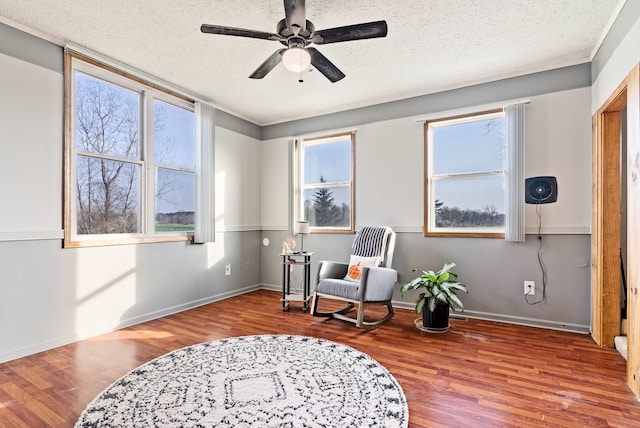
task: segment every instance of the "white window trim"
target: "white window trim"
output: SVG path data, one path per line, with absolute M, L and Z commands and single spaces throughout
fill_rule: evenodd
M 155 232 L 155 215 L 153 207 L 155 206 L 155 165 L 152 152 L 153 142 L 146 140 L 153 136 L 153 123 L 143 113 L 152 111 L 154 98 L 197 114 L 195 102 L 168 89 L 164 90 L 153 83 L 149 83 L 79 54 L 66 51 L 65 58 L 65 168 L 64 234 L 63 247 L 68 248 L 90 246 L 173 241 L 193 240 L 194 232 Z M 77 233 L 76 186 L 76 161 L 78 154 L 75 143 L 75 77 L 76 71 L 141 94 L 141 118 L 140 131 L 143 136 L 138 159 L 129 159 L 125 161 L 142 165 L 139 181 L 140 194 L 139 198 L 141 205 L 140 211 L 141 233 L 95 234 L 81 235 Z M 198 189 L 199 173 L 198 159 L 199 143 L 204 139 L 199 137 L 200 131 L 196 126 L 196 165 L 194 170 L 187 170 L 196 176 L 195 216 L 202 219 L 202 215 L 197 212 L 199 198 Z M 111 157 L 90 152 L 89 157 L 110 159 Z M 212 233 L 208 233 L 207 240 L 211 240 Z M 213 138 L 213 133 L 203 138 Z M 113 160 L 123 161 L 120 157 Z M 198 227 L 198 220 L 196 220 L 196 230 Z M 168 166 L 159 165 L 162 169 Z M 168 169 L 182 170 L 169 167 Z
M 453 227 L 441 228 L 436 227 L 435 202 L 435 185 L 438 181 L 471 178 L 502 177 L 504 182 L 507 176 L 507 165 L 503 163 L 503 170 L 476 171 L 442 174 L 433 174 L 433 128 L 455 125 L 468 122 L 486 119 L 507 117 L 501 105 L 500 107 L 489 110 L 474 109 L 470 111 L 466 109 L 463 114 L 451 116 L 441 114 L 424 120 L 424 126 L 427 133 L 425 141 L 426 160 L 425 167 L 427 172 L 425 190 L 426 194 L 425 214 L 426 220 L 424 230 L 424 235 L 434 237 L 438 236 L 445 237 L 474 237 L 503 238 L 505 233 L 505 227 L 496 228 L 474 227 L 457 228 Z
M 351 129 L 327 133 L 317 133 L 298 138 L 294 140 L 294 173 L 292 221 L 290 225 L 290 229 L 293 234 L 293 225 L 297 221 L 303 220 L 304 204 L 302 196 L 305 190 L 323 188 L 349 188 L 351 197 L 350 206 L 350 227 L 310 227 L 310 233 L 355 233 L 355 139 L 356 129 L 350 128 Z M 305 186 L 303 182 L 304 172 L 304 163 L 302 147 L 306 145 L 323 144 L 345 140 L 345 136 L 349 136 L 351 143 L 351 160 L 350 181 L 330 182 Z

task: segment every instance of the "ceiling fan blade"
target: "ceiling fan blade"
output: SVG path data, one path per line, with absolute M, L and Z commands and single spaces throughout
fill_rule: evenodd
M 211 34 L 216 34 L 233 36 L 237 36 L 261 39 L 278 41 L 282 38 L 277 34 L 259 31 L 254 30 L 230 27 L 206 24 L 202 24 L 201 27 L 201 32 Z
M 345 74 L 341 71 L 330 61 L 321 53 L 316 49 L 308 46 L 307 51 L 309 52 L 311 59 L 311 64 L 327 78 L 333 83 L 338 81 L 345 77 Z
M 306 23 L 305 0 L 284 0 L 284 7 L 285 11 L 286 23 L 287 27 L 291 30 L 293 34 L 297 35 L 299 31 L 304 31 L 306 28 Z
M 311 35 L 311 41 L 316 44 L 325 44 L 332 43 L 355 40 L 384 37 L 387 35 L 387 24 L 385 20 L 334 28 L 316 31 Z
M 270 71 L 282 61 L 282 55 L 287 48 L 276 51 L 263 62 L 249 77 L 253 79 L 261 79 L 267 75 Z

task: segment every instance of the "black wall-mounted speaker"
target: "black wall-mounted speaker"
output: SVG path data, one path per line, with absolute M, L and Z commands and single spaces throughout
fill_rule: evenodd
M 537 177 L 525 178 L 525 202 L 528 204 L 544 204 L 556 202 L 558 193 L 557 182 L 556 178 L 552 176 L 541 176 Z

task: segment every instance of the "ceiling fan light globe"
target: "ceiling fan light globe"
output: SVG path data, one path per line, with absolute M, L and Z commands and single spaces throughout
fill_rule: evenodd
M 282 58 L 283 63 L 286 69 L 290 71 L 298 73 L 303 71 L 309 68 L 311 61 L 309 53 L 303 48 L 294 47 L 288 49 L 283 53 Z

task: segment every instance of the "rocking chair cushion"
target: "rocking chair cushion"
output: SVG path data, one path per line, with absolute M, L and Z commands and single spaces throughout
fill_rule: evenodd
M 356 300 L 359 298 L 359 292 L 360 284 L 356 282 L 339 279 L 334 279 L 328 278 L 320 281 L 316 286 L 315 291 L 319 293 L 338 296 L 349 299 Z

